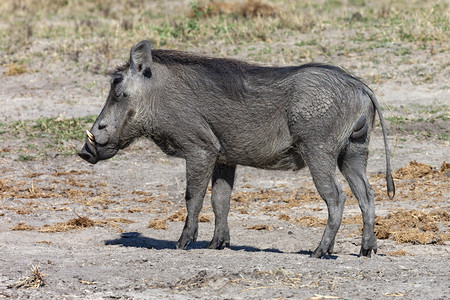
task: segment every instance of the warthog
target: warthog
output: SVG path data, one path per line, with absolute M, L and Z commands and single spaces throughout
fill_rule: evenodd
M 395 190 L 391 172 L 388 147 L 384 120 L 375 95 L 367 85 L 338 67 L 315 63 L 286 67 L 265 67 L 230 59 L 203 57 L 177 51 L 153 49 L 150 41 L 141 41 L 132 48 L 128 63 L 117 68 L 112 76 L 110 92 L 104 107 L 91 129 L 87 131 L 86 143 L 79 154 L 81 158 L 93 164 L 112 157 L 142 135 L 150 138 L 168 155 L 186 159 L 186 195 L 187 216 L 181 236 L 175 246 L 184 249 L 196 240 L 198 231 L 198 218 L 209 181 L 212 180 L 212 205 L 215 216 L 215 231 L 209 248 L 219 248 L 230 245 L 228 216 L 236 166 L 243 165 L 266 169 L 297 170 L 308 166 L 318 192 L 328 206 L 328 221 L 320 244 L 310 256 L 318 258 L 331 253 L 341 221 L 346 197 L 336 178 L 336 166 L 342 172 L 359 202 L 363 218 L 363 229 L 360 255 L 370 257 L 372 250 L 376 253 L 374 194 L 366 176 L 369 140 L 376 112 L 379 116 L 385 144 L 387 188 L 389 197 L 393 197 Z

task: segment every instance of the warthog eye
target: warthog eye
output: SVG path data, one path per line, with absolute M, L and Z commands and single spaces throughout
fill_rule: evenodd
M 113 84 L 120 84 L 118 83 L 122 82 L 123 78 L 121 74 L 114 74 L 113 77 Z
M 143 72 L 143 76 L 147 78 L 151 78 L 152 74 L 151 70 L 150 68 L 146 68 Z

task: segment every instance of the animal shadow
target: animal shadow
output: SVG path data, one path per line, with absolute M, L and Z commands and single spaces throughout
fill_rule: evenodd
M 160 250 L 171 249 L 176 249 L 176 242 L 172 241 L 156 239 L 147 237 L 138 232 L 128 232 L 126 233 L 122 233 L 120 237 L 116 239 L 110 240 L 105 240 L 105 245 L 121 245 L 125 247 L 145 248 L 150 249 Z M 232 245 L 228 247 L 228 248 L 234 251 L 259 252 L 284 253 L 281 250 L 273 248 L 265 249 L 261 249 L 256 247 L 243 245 Z M 208 248 L 209 242 L 205 241 L 198 241 L 193 244 L 188 245 L 187 249 L 203 249 Z
M 106 240 L 104 245 L 121 245 L 125 247 L 143 248 L 160 250 L 169 249 L 176 249 L 176 243 L 172 241 L 162 240 L 145 237 L 141 233 L 137 232 L 128 232 L 126 233 L 122 233 L 119 238 L 111 240 Z

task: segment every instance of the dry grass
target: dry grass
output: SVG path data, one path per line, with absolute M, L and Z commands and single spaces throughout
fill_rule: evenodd
M 267 231 L 273 231 L 274 229 L 275 228 L 271 225 L 263 224 L 257 224 L 248 226 L 244 227 L 247 229 L 262 231 L 264 230 Z
M 39 266 L 36 265 L 31 268 L 31 273 L 30 275 L 25 277 L 18 280 L 14 286 L 16 288 L 38 288 L 42 287 L 46 285 L 44 278 L 45 274 L 41 273 L 39 270 Z
M 96 225 L 99 226 L 108 226 L 114 228 L 118 228 L 120 224 L 127 224 L 134 223 L 134 221 L 123 218 L 109 218 L 105 220 L 92 220 L 87 217 L 77 216 L 79 217 L 70 220 L 66 222 L 60 222 L 53 225 L 47 225 L 49 224 L 44 225 L 37 229 L 39 232 L 45 233 L 49 233 L 66 232 L 71 230 L 88 228 Z M 37 230 L 34 227 L 28 230 Z M 21 230 L 19 229 L 13 229 L 16 230 Z
M 182 208 L 184 209 L 180 209 L 176 212 L 172 214 L 168 217 L 167 216 L 166 221 L 175 222 L 185 222 L 187 213 L 186 209 Z M 199 222 L 210 222 L 211 218 L 210 216 L 206 215 L 205 215 L 201 213 L 199 216 Z
M 211 216 L 210 216 L 204 214 L 200 214 L 198 220 L 200 222 L 205 223 L 209 223 L 211 220 Z
M 25 223 L 22 222 L 15 225 L 15 226 L 10 229 L 13 231 L 31 231 L 36 229 L 33 226 L 25 224 Z
M 321 219 L 314 216 L 305 216 L 301 217 L 295 218 L 291 220 L 292 222 L 301 226 L 310 227 L 323 227 L 326 225 L 327 221 L 326 219 Z
M 279 220 L 287 221 L 291 220 L 290 219 L 289 215 L 285 214 L 281 214 L 278 216 Z
M 183 208 L 172 214 L 168 217 L 162 219 L 158 218 L 155 219 L 151 221 L 150 222 L 148 226 L 150 228 L 157 229 L 161 229 L 165 230 L 168 229 L 167 221 L 174 222 L 185 222 L 187 213 L 186 209 Z M 207 223 L 211 221 L 211 216 L 206 215 L 204 214 L 200 214 L 198 220 L 200 222 L 202 222 Z
M 24 64 L 19 64 L 12 62 L 3 66 L 6 70 L 6 71 L 4 74 L 4 76 L 12 76 L 19 75 L 21 74 L 30 72 L 29 68 Z
M 158 198 L 154 197 L 144 197 L 135 201 L 138 201 L 136 202 L 145 203 L 151 203 L 153 202 Z
M 54 243 L 50 241 L 41 240 L 43 241 L 39 241 L 35 243 L 40 244 L 44 244 L 51 245 Z
M 74 170 L 64 171 L 58 170 L 53 173 L 52 175 L 58 177 L 62 176 L 75 175 L 93 174 L 95 172 L 91 171 L 83 170 L 78 170 L 72 169 Z M 42 175 L 42 173 L 37 173 L 38 175 L 36 176 Z
M 152 192 L 144 191 L 134 191 L 131 193 L 135 195 L 146 196 L 152 196 L 153 194 Z
M 33 180 L 29 183 L 22 181 L 13 181 L 11 184 L 11 179 L 7 178 L 2 178 L 4 179 L 0 179 L 0 192 L 2 192 L 2 198 L 17 198 L 26 199 L 49 198 L 57 198 L 61 196 L 50 189 L 45 187 L 40 188 L 35 184 Z
M 448 167 L 449 164 L 444 161 L 440 168 L 435 168 L 429 165 L 412 161 L 406 166 L 398 170 L 393 174 L 396 179 L 396 186 L 397 192 L 394 201 L 420 201 L 432 197 L 435 201 L 446 200 L 450 191 L 450 184 L 448 172 L 449 168 Z M 384 175 L 378 174 L 370 177 L 375 181 L 373 185 L 375 192 L 375 197 L 378 201 L 382 199 L 386 199 L 385 192 L 385 182 Z
M 423 0 L 414 1 L 414 6 L 406 1 L 398 1 L 388 4 L 373 0 L 361 2 L 345 1 L 306 0 L 299 3 L 286 0 L 276 1 L 194 1 L 188 6 L 185 1 L 154 2 L 130 0 L 122 1 L 89 1 L 5 0 L 0 5 L 0 17 L 6 26 L 0 27 L 0 52 L 7 54 L 3 63 L 9 64 L 24 60 L 39 60 L 49 54 L 74 63 L 73 67 L 80 71 L 103 72 L 113 66 L 111 62 L 126 57 L 132 45 L 144 37 L 150 38 L 156 46 L 212 54 L 218 56 L 233 56 L 271 64 L 297 63 L 310 60 L 333 61 L 346 64 L 348 68 L 362 61 L 368 61 L 361 74 L 377 83 L 397 77 L 404 77 L 415 82 L 429 82 L 444 75 L 439 71 L 446 66 L 445 59 L 438 66 L 418 72 L 414 67 L 415 63 L 427 63 L 429 55 L 435 56 L 448 52 L 448 2 L 434 3 Z M 380 58 L 392 65 L 383 73 L 377 72 L 377 66 Z M 413 55 L 427 54 L 421 61 L 415 61 Z M 397 72 L 399 65 L 405 66 L 406 72 Z M 35 47 L 44 42 L 47 48 Z
M 426 244 L 432 244 L 436 243 L 441 244 L 450 240 L 450 234 L 440 232 L 443 230 L 438 227 L 448 228 L 450 221 L 450 214 L 445 210 L 435 210 L 428 212 L 413 210 L 408 211 L 402 211 L 390 213 L 385 217 L 376 216 L 375 233 L 378 239 L 384 239 L 390 238 L 399 243 Z
M 238 2 L 219 2 L 213 1 L 205 5 L 196 6 L 190 10 L 189 15 L 190 18 L 199 17 L 210 17 L 216 15 L 229 15 L 245 17 L 275 17 L 279 13 L 279 9 L 272 5 L 258 1 L 252 0 L 248 0 L 244 3 Z
M 394 173 L 394 179 L 409 179 L 422 178 L 426 176 L 430 177 L 439 173 L 447 172 L 449 168 L 449 164 L 444 161 L 441 166 L 439 170 L 429 165 L 423 163 L 419 163 L 416 161 L 411 161 L 406 167 L 400 168 Z
M 376 216 L 375 235 L 380 239 L 391 239 L 399 243 L 426 244 L 441 244 L 450 240 L 448 229 L 450 219 L 446 208 L 427 211 L 409 210 L 402 210 L 390 213 L 386 217 Z M 413 161 L 406 166 L 396 171 L 395 175 L 398 193 L 394 201 L 422 201 L 432 196 L 436 201 L 445 200 L 450 190 L 450 184 L 448 180 L 449 163 L 443 162 L 439 169 L 426 164 Z M 301 226 L 316 227 L 325 227 L 327 220 L 313 216 L 291 217 L 288 206 L 283 204 L 266 205 L 260 210 L 264 213 L 276 211 L 284 213 L 279 214 L 278 218 Z M 258 201 L 281 201 L 289 203 L 295 203 L 292 198 L 294 193 L 274 192 L 268 193 L 261 191 L 259 192 L 243 192 L 238 195 L 236 200 L 241 205 Z M 375 190 L 377 201 L 383 200 L 390 201 L 385 197 L 384 176 L 374 176 L 373 178 L 382 182 L 381 187 L 375 186 Z M 362 215 L 343 217 L 342 224 L 360 224 L 362 229 Z M 312 201 L 321 201 L 319 198 Z M 318 197 L 317 194 L 311 198 Z M 312 200 L 307 197 L 307 201 Z
M 106 220 L 106 224 L 110 224 L 119 223 L 128 224 L 135 223 L 135 221 L 123 218 L 110 218 Z
M 181 209 L 171 215 L 167 218 L 167 221 L 174 222 L 185 222 L 187 212 L 186 209 Z
M 405 256 L 409 254 L 406 251 L 402 250 L 397 250 L 395 251 L 386 253 L 386 255 L 393 256 L 397 256 L 395 257 L 401 256 Z
M 149 222 L 148 227 L 149 228 L 160 230 L 166 230 L 169 228 L 166 219 L 161 219 L 157 218 Z
M 47 225 L 47 224 L 43 226 L 38 229 L 39 232 L 47 233 L 64 232 L 74 229 L 79 229 L 83 228 L 92 227 L 95 225 L 95 222 L 90 219 L 86 217 L 79 217 L 70 220 L 66 222 L 63 222 L 52 225 Z

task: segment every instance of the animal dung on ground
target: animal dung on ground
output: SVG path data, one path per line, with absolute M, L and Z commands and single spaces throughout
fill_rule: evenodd
M 439 229 L 439 225 L 442 224 L 446 227 L 448 227 L 450 220 L 450 214 L 445 210 L 437 210 L 426 212 L 414 210 L 408 211 L 401 211 L 389 213 L 386 217 L 377 216 L 375 219 L 375 234 L 378 239 L 392 239 L 398 243 L 427 244 L 441 244 L 450 240 L 450 234 L 446 233 L 442 233 Z
M 442 173 L 446 172 L 449 168 L 450 164 L 444 161 L 441 166 L 439 170 L 437 170 L 428 164 L 420 163 L 416 161 L 411 161 L 407 166 L 400 168 L 393 174 L 396 179 L 408 179 L 421 178 L 426 176 L 430 176 L 434 175 L 438 173 Z

